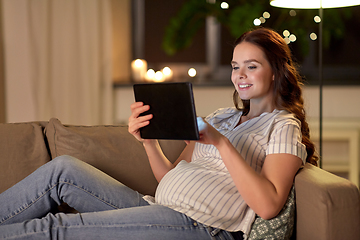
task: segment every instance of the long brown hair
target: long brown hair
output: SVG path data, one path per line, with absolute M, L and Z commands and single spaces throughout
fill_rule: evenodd
M 303 101 L 301 85 L 301 78 L 292 58 L 291 52 L 288 46 L 280 35 L 275 31 L 265 28 L 258 28 L 258 29 L 247 32 L 240 36 L 235 42 L 235 47 L 242 42 L 251 43 L 261 48 L 270 64 L 274 75 L 274 87 L 273 89 L 275 98 L 274 103 L 277 109 L 287 111 L 294 114 L 296 118 L 301 121 L 302 143 L 306 146 L 307 156 L 306 161 L 316 166 L 318 158 L 315 154 L 315 147 L 313 143 L 310 139 L 309 127 L 306 118 Z M 236 90 L 235 89 L 233 96 L 233 100 L 236 108 L 243 111 L 243 115 L 247 115 L 250 110 L 250 100 L 241 100 Z

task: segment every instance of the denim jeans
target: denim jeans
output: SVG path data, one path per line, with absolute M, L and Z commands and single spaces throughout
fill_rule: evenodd
M 33 173 L 0 195 L 0 239 L 97 239 L 153 239 L 159 240 L 164 239 L 168 240 L 177 239 L 234 239 L 229 232 L 212 228 L 197 222 L 183 214 L 161 205 L 150 205 L 144 200 L 142 195 L 131 189 L 86 163 L 68 156 L 61 156 L 42 166 Z M 63 201 L 81 213 L 75 214 L 54 213 L 54 211 Z

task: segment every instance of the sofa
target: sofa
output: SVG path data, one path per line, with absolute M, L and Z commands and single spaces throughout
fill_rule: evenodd
M 0 192 L 4 191 L 24 178 L 40 166 L 60 155 L 71 155 L 96 167 L 140 193 L 153 195 L 158 184 L 152 173 L 142 144 L 129 134 L 125 125 L 87 126 L 64 125 L 57 119 L 53 118 L 48 121 L 40 122 L 8 123 L 0 124 Z M 300 240 L 353 240 L 360 240 L 360 199 L 359 190 L 354 184 L 347 180 L 334 175 L 310 164 L 306 164 L 296 175 L 295 182 L 296 216 L 293 238 Z M 185 146 L 184 141 L 162 140 L 160 144 L 165 154 L 173 162 Z

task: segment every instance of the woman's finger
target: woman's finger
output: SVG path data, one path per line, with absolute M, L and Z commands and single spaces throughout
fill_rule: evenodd
M 150 106 L 148 105 L 143 105 L 143 103 L 141 102 L 137 102 L 132 104 L 131 104 L 130 108 L 132 113 L 129 118 L 129 122 L 133 119 L 135 119 L 139 117 L 139 115 L 149 110 L 150 108 Z

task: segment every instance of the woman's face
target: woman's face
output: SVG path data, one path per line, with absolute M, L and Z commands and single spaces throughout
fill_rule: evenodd
M 231 63 L 232 67 L 232 72 L 231 79 L 241 99 L 246 100 L 251 100 L 251 102 L 259 102 L 267 103 L 272 102 L 273 96 L 273 90 L 272 92 L 273 85 L 274 75 L 270 64 L 266 58 L 264 52 L 260 48 L 255 45 L 251 43 L 246 42 L 242 42 L 236 46 L 233 52 L 233 58 Z

